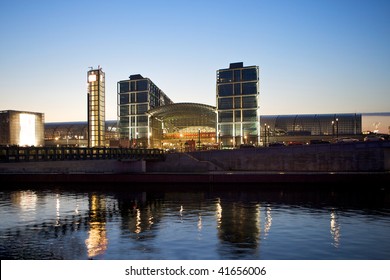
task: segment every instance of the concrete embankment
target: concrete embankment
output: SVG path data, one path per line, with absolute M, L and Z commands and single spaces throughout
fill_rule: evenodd
M 0 182 L 15 182 L 26 183 L 30 182 L 95 183 L 206 183 L 220 184 L 237 183 L 289 183 L 293 182 L 302 183 L 332 183 L 353 184 L 358 183 L 368 185 L 390 183 L 390 142 L 365 143 L 360 142 L 349 144 L 333 144 L 241 149 L 167 154 L 165 161 L 149 161 L 91 160 L 74 160 L 0 163 Z
M 239 171 L 287 172 L 379 172 L 390 171 L 390 141 L 384 141 L 382 142 L 364 142 L 337 144 L 324 144 L 274 147 L 253 149 L 221 150 L 206 152 L 194 152 L 189 155 L 201 161 L 210 162 L 217 166 L 222 170 Z
M 248 188 L 265 188 L 279 184 L 297 184 L 311 188 L 316 188 L 320 186 L 325 186 L 329 187 L 334 186 L 351 189 L 356 191 L 359 189 L 387 189 L 390 184 L 390 173 L 383 172 L 373 173 L 293 173 L 229 172 L 219 172 L 215 173 L 143 173 L 121 174 L 57 174 L 53 173 L 49 174 L 1 174 L 0 179 L 1 184 L 51 184 L 55 183 L 62 184 L 73 184 L 77 183 L 95 185 L 113 185 L 120 184 L 126 186 L 130 189 L 152 187 L 162 190 L 169 186 L 182 186 L 184 191 L 192 187 L 199 188 L 204 184 L 207 186 L 214 185 L 222 186 L 227 189 L 233 189 L 238 190 Z

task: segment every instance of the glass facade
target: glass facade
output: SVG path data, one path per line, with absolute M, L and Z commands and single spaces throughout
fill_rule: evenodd
M 269 142 L 268 143 L 295 139 L 299 141 L 304 141 L 308 139 L 331 139 L 344 136 L 354 136 L 362 134 L 362 114 L 345 113 L 343 114 L 314 114 L 292 115 L 278 115 L 262 116 L 260 117 L 261 129 L 261 134 L 264 136 L 262 140 L 263 143 Z
M 34 146 L 44 146 L 44 114 L 40 113 L 17 111 L 0 111 L 0 145 Z
M 155 85 L 149 78 L 145 78 L 138 74 L 130 76 L 129 80 L 119 81 L 117 85 L 117 90 L 118 96 L 117 100 L 118 108 L 118 118 L 120 138 L 129 140 L 130 146 L 133 147 L 160 147 L 162 139 L 162 127 L 160 122 L 155 119 L 151 119 L 147 112 L 148 111 L 155 108 L 173 103 L 164 92 Z
M 208 105 L 196 103 L 176 103 L 169 105 L 158 107 L 148 112 L 152 120 L 158 120 L 161 122 L 163 130 L 161 145 L 165 150 L 174 151 L 186 151 L 216 149 L 218 146 L 216 140 L 216 108 Z
M 90 147 L 102 147 L 106 145 L 105 142 L 105 74 L 100 67 L 97 69 L 88 71 L 87 75 L 88 91 L 88 145 Z
M 82 147 L 88 147 L 88 123 L 84 121 L 85 122 L 53 122 L 45 124 L 45 129 L 44 133 L 45 145 L 50 146 Z M 105 141 L 111 145 L 113 140 L 118 140 L 118 135 L 117 120 L 109 120 L 105 122 Z
M 217 137 L 220 144 L 225 147 L 235 147 L 244 144 L 249 144 L 258 145 L 260 141 L 259 114 L 259 70 L 258 66 L 248 66 L 244 67 L 242 62 L 237 63 L 231 63 L 229 69 L 221 69 L 217 71 L 217 91 L 216 95 L 217 99 Z

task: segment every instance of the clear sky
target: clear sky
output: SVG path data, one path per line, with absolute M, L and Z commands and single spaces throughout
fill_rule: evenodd
M 45 113 L 46 122 L 63 121 L 86 121 L 86 73 L 91 65 L 94 69 L 100 65 L 106 73 L 106 119 L 115 120 L 117 116 L 117 82 L 126 79 L 132 74 L 139 74 L 149 78 L 175 102 L 196 102 L 215 106 L 216 70 L 228 67 L 230 62 L 244 62 L 245 66 L 258 65 L 260 69 L 261 114 L 304 114 L 390 112 L 390 1 L 386 0 L 285 0 L 234 0 L 150 1 L 114 0 L 106 1 L 70 0 L 64 1 L 46 0 L 18 0 L 12 1 L 0 0 L 0 110 L 21 110 Z

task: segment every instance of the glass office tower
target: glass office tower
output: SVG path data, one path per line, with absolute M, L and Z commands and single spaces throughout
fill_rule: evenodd
M 161 147 L 162 143 L 162 125 L 160 121 L 150 117 L 147 113 L 148 110 L 161 106 L 171 104 L 173 103 L 164 92 L 160 89 L 148 78 L 145 78 L 141 75 L 138 74 L 129 76 L 129 80 L 119 81 L 117 85 L 118 98 L 117 100 L 118 108 L 117 113 L 118 113 L 120 137 L 121 140 L 129 140 L 129 146 L 135 148 L 150 148 Z
M 88 92 L 87 96 L 88 100 L 88 147 L 101 147 L 105 146 L 105 74 L 99 66 L 98 69 L 91 69 L 87 74 Z
M 217 71 L 217 86 L 216 99 L 217 109 L 217 138 L 222 147 L 236 147 L 242 144 L 248 144 L 259 145 L 260 140 L 259 109 L 259 70 L 258 66 L 248 66 L 244 67 L 242 62 L 237 63 L 231 63 L 229 68 L 225 69 L 221 69 Z

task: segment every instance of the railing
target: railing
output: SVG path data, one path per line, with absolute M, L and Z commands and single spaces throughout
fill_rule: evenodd
M 0 149 L 0 162 L 23 162 L 67 160 L 98 160 L 107 159 L 130 160 L 165 161 L 165 154 L 163 150 L 157 149 L 142 149 L 120 148 L 101 148 L 93 147 L 95 148 L 79 147 L 36 147 L 2 146 Z

